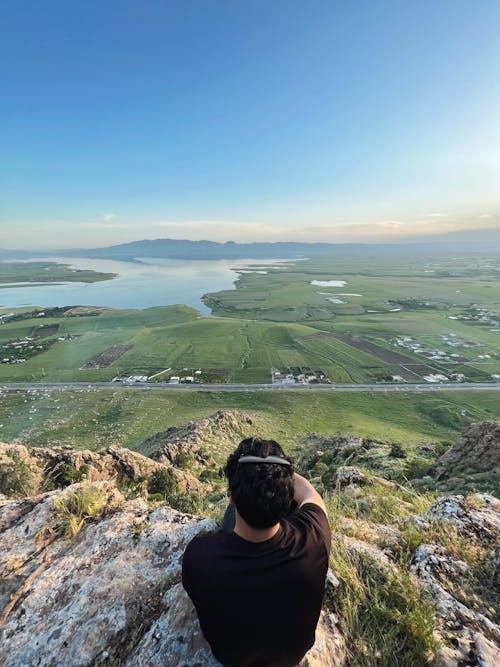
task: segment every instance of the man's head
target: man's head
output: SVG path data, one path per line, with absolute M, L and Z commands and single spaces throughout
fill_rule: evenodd
M 272 440 L 263 440 L 259 438 L 248 438 L 240 442 L 235 452 L 229 456 L 225 469 L 230 493 L 239 515 L 252 527 L 263 529 L 272 527 L 286 515 L 290 508 L 294 493 L 293 466 L 278 463 L 250 462 L 239 462 L 240 457 L 253 456 L 262 457 L 275 456 L 289 460 L 284 454 L 280 445 Z

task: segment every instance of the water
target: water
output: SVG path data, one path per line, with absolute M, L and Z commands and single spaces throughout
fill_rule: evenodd
M 196 308 L 204 315 L 210 315 L 210 311 L 201 300 L 202 294 L 233 288 L 238 275 L 235 269 L 240 268 L 248 270 L 248 264 L 271 266 L 278 265 L 285 260 L 206 260 L 140 259 L 141 263 L 79 258 L 51 257 L 43 260 L 64 263 L 75 269 L 89 269 L 102 272 L 119 274 L 114 279 L 92 283 L 73 282 L 60 284 L 34 285 L 18 283 L 19 287 L 0 288 L 0 306 L 7 308 L 26 306 L 50 307 L 71 305 L 104 306 L 120 308 L 145 308 L 164 305 L 183 304 Z

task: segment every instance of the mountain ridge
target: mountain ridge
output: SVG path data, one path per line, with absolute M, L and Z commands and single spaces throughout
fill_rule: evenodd
M 414 253 L 433 254 L 492 252 L 497 247 L 500 253 L 500 227 L 455 231 L 387 243 L 352 243 L 301 242 L 287 241 L 240 243 L 233 241 L 219 242 L 215 241 L 161 238 L 157 239 L 145 239 L 95 248 L 81 248 L 53 249 L 36 251 L 0 249 L 0 258 L 21 258 L 57 256 L 131 260 L 142 257 L 182 259 L 293 259 L 309 256 L 332 255 L 354 255 Z

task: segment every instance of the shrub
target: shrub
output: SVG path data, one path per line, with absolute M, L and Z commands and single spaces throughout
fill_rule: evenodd
M 199 476 L 199 480 L 205 482 L 220 482 L 221 478 L 220 479 L 219 471 L 214 469 L 209 468 L 205 468 Z
M 34 475 L 28 464 L 14 456 L 11 462 L 0 466 L 0 492 L 6 496 L 28 496 L 33 494 L 34 490 Z
M 180 512 L 191 514 L 197 514 L 201 512 L 202 508 L 202 503 L 200 497 L 193 493 L 178 493 L 168 496 L 168 505 Z
M 421 478 L 427 475 L 431 469 L 433 465 L 428 459 L 419 456 L 415 456 L 410 460 L 406 463 L 405 470 L 405 475 L 407 479 L 416 479 Z
M 406 458 L 407 454 L 403 447 L 398 443 L 392 443 L 389 455 L 390 456 L 394 458 Z
M 167 468 L 154 471 L 149 479 L 147 489 L 149 494 L 161 494 L 162 498 L 166 500 L 169 496 L 177 491 L 177 484 L 174 472 Z
M 176 455 L 174 459 L 173 464 L 178 468 L 186 470 L 191 468 L 195 460 L 193 454 L 180 450 Z
M 85 479 L 88 467 L 84 465 L 79 469 L 72 465 L 61 461 L 52 460 L 47 463 L 44 471 L 45 475 L 45 480 L 44 485 L 47 490 L 51 490 L 55 488 L 65 488 L 65 487 L 75 483 L 81 482 Z

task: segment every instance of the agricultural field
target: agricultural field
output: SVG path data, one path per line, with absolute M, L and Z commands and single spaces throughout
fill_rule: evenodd
M 270 382 L 272 369 L 317 368 L 333 383 L 497 381 L 500 375 L 500 260 L 477 258 L 402 261 L 394 257 L 373 259 L 337 257 L 295 261 L 273 267 L 256 265 L 241 271 L 234 289 L 204 296 L 216 317 L 205 317 L 188 306 L 166 306 L 137 310 L 69 306 L 64 308 L 0 311 L 0 381 L 95 381 L 132 376 L 146 376 L 154 382 L 166 381 L 184 371 L 225 382 L 244 383 Z

